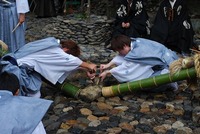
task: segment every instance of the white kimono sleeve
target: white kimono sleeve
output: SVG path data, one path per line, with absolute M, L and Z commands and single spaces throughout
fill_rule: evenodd
M 123 56 L 118 55 L 114 57 L 111 61 L 113 63 L 118 66 L 120 65 L 125 61 Z
M 28 0 L 16 0 L 17 13 L 25 13 L 29 12 L 29 7 Z
M 150 68 L 152 67 L 147 65 L 142 65 L 140 64 L 127 61 L 124 61 L 122 64 L 110 70 L 110 73 L 120 82 L 129 82 L 139 80 L 146 78 L 148 78 L 152 75 L 154 71 Z

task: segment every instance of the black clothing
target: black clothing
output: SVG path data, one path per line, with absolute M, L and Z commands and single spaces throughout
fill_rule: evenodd
M 149 22 L 149 18 L 145 8 L 144 7 L 143 0 L 132 0 L 132 4 L 130 4 L 130 8 L 129 9 L 129 4 L 127 0 L 121 0 L 120 5 L 116 13 L 116 18 L 114 26 L 113 37 L 120 34 L 123 34 L 127 36 L 136 38 L 137 37 L 145 37 L 148 35 L 149 31 L 149 26 L 150 28 Z M 126 22 L 124 23 L 130 22 L 130 27 L 128 28 L 123 28 L 122 26 L 122 22 Z
M 171 49 L 180 53 L 185 53 L 189 54 L 190 52 L 190 48 L 194 45 L 193 40 L 194 33 L 193 29 L 188 12 L 186 1 L 187 0 L 176 0 L 176 1 L 173 8 L 172 7 L 169 1 L 170 0 L 163 0 L 161 3 L 154 22 L 154 25 L 152 26 L 150 39 L 157 41 L 163 44 L 170 49 Z
M 55 7 L 54 0 L 37 0 L 36 2 L 37 4 L 35 14 L 39 17 L 51 17 L 56 16 L 56 12 Z

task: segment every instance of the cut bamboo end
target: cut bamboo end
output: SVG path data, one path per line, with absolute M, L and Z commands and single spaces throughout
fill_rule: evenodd
M 110 87 L 103 87 L 102 90 L 102 95 L 105 97 L 109 97 L 114 96 L 114 93 L 112 89 L 112 86 L 108 86 Z

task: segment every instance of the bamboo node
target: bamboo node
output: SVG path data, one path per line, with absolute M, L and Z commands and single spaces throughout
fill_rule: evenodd
M 170 74 L 168 75 L 169 77 L 170 82 L 173 82 Z
M 127 83 L 128 87 L 128 89 L 131 93 L 132 91 L 130 87 L 130 82 Z
M 140 79 L 139 84 L 141 89 L 143 89 L 142 86 L 141 81 Z
M 61 87 L 60 89 L 62 92 L 63 88 L 67 82 L 64 82 Z
M 118 89 L 118 93 L 121 94 L 120 89 L 120 84 L 118 84 L 117 89 Z
M 153 79 L 155 86 L 158 86 L 156 82 L 155 77 L 153 77 Z

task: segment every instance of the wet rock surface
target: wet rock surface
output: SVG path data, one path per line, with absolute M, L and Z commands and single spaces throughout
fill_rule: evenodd
M 54 102 L 48 111 L 43 119 L 44 125 L 48 134 L 85 134 L 92 133 L 90 134 L 116 133 L 120 133 L 125 134 L 134 133 L 138 134 L 145 133 L 174 134 L 179 134 L 185 133 L 187 134 L 200 133 L 200 98 L 195 98 L 194 95 L 200 94 L 198 86 L 196 91 L 191 91 L 190 88 L 183 89 L 179 88 L 179 92 L 169 91 L 161 93 L 139 92 L 133 93 L 129 95 L 124 95 L 106 98 L 98 95 L 97 99 L 90 101 L 86 100 L 83 98 L 76 99 L 68 96 L 58 89 L 50 87 L 47 85 L 42 87 L 43 98 L 53 100 Z
M 197 85 L 192 88 L 184 80 L 181 84 L 178 91 L 168 91 L 160 93 L 143 92 L 141 91 L 129 94 L 106 98 L 102 96 L 100 91 L 102 85 L 95 85 L 96 84 L 82 75 L 82 73 L 66 79 L 71 83 L 81 88 L 86 90 L 86 92 L 81 92 L 81 97 L 77 99 L 73 97 L 68 96 L 58 89 L 49 85 L 44 83 L 41 90 L 42 94 L 42 98 L 49 99 L 54 101 L 44 117 L 43 121 L 47 134 L 128 134 L 132 133 L 139 134 L 145 133 L 158 134 L 200 134 L 200 89 Z M 31 18 L 32 16 L 28 19 L 27 41 L 30 41 L 49 36 L 44 33 L 43 28 L 47 25 L 52 22 L 53 18 Z M 105 86 L 116 84 L 116 81 L 109 77 L 103 84 Z M 105 52 L 105 48 L 103 47 L 97 51 Z M 87 91 L 95 89 L 97 92 L 94 93 Z M 110 50 L 106 56 L 111 57 Z M 200 36 L 196 35 L 197 42 Z M 91 96 L 88 100 L 87 96 Z M 84 89 L 88 87 L 91 88 Z

